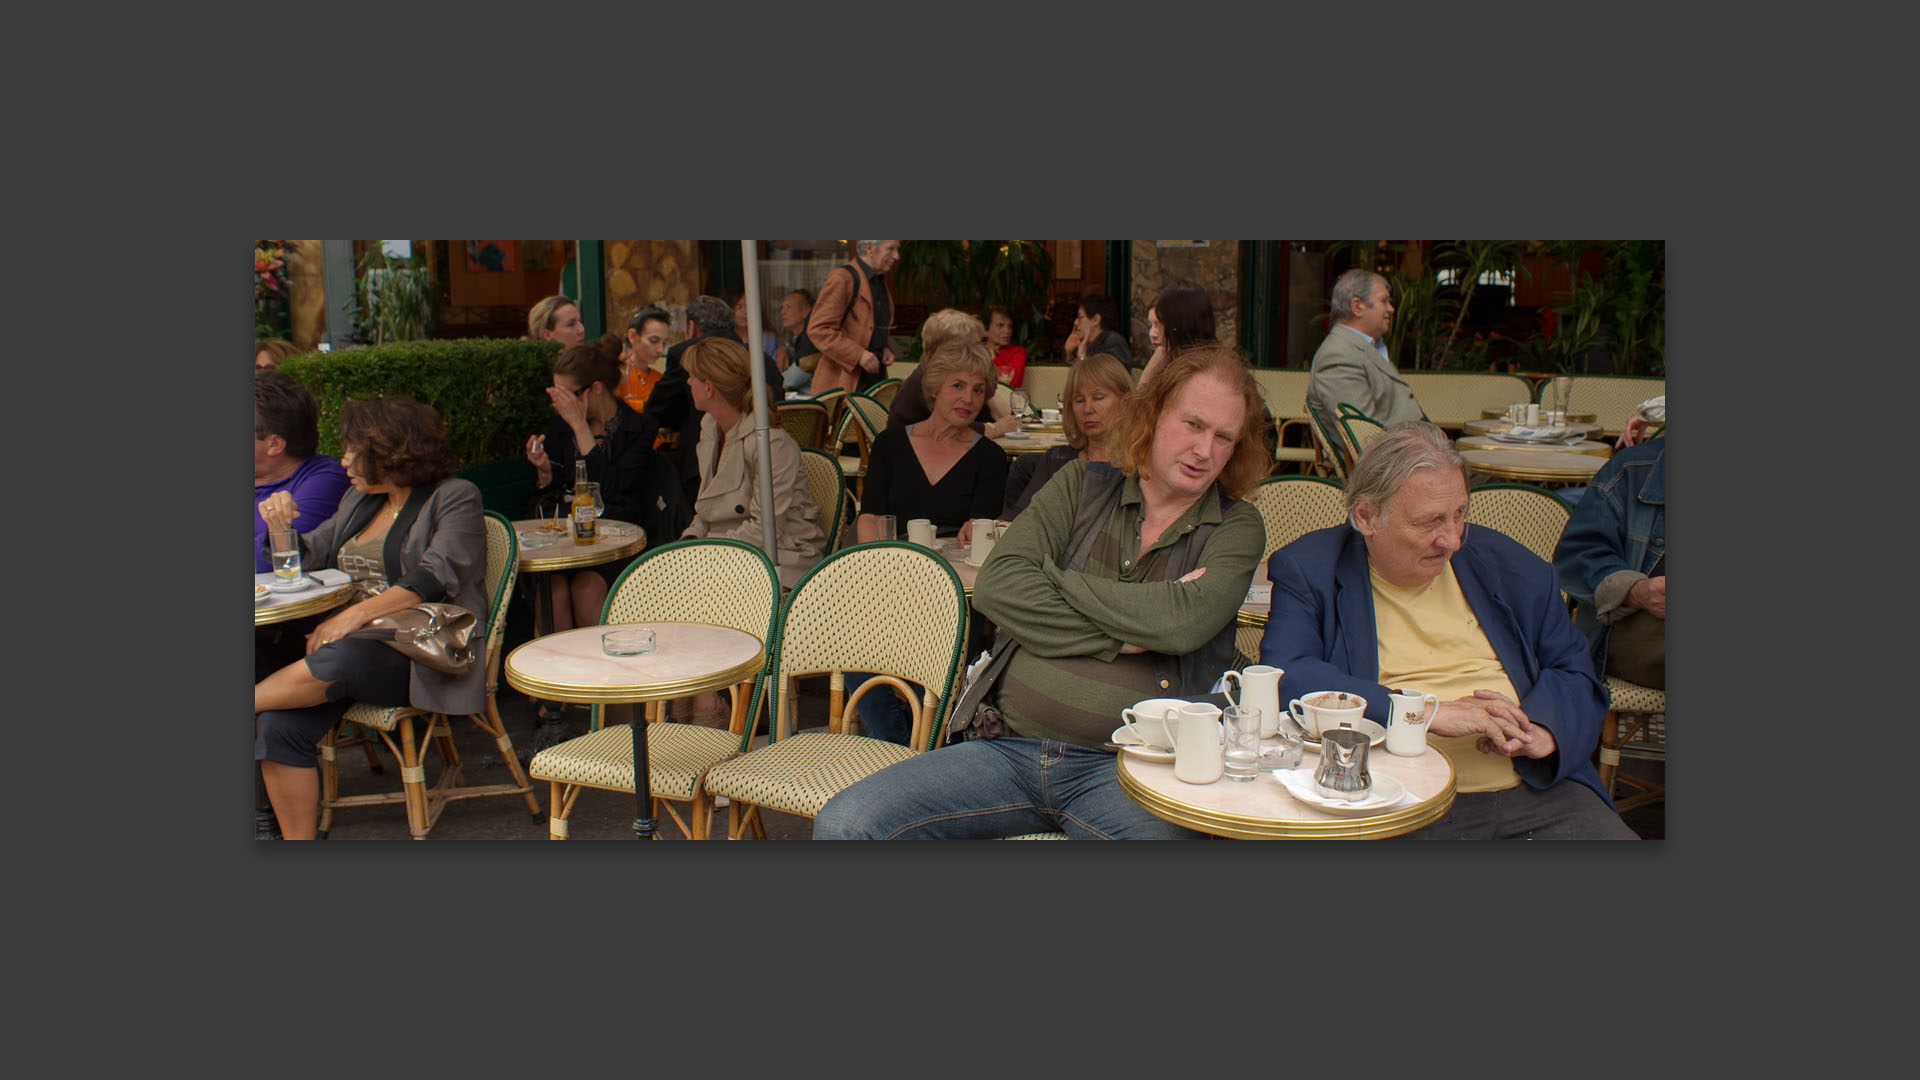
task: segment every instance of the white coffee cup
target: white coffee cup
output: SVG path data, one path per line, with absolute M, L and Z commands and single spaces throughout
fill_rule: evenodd
M 1156 698 L 1141 701 L 1121 712 L 1124 727 L 1146 746 L 1174 747 L 1175 721 L 1181 708 L 1189 703 L 1182 699 Z
M 1426 736 L 1431 722 L 1437 714 L 1439 701 L 1436 695 L 1429 693 L 1395 693 L 1390 696 L 1390 710 L 1385 741 L 1387 751 L 1398 756 L 1415 757 L 1423 753 L 1426 747 Z
M 997 522 L 993 519 L 972 519 L 970 537 L 970 552 L 968 561 L 976 565 L 983 564 L 991 552 L 997 537 Z
M 1288 705 L 1289 712 L 1309 736 L 1317 739 L 1323 730 L 1334 728 L 1345 722 L 1357 728 L 1366 706 L 1366 700 L 1356 694 L 1329 690 L 1312 692 L 1291 700 Z M 1339 704 L 1341 694 L 1349 705 Z
M 935 540 L 935 529 L 931 519 L 910 519 L 907 524 L 907 537 L 909 541 L 915 544 L 927 547 L 933 547 Z
M 1214 782 L 1223 775 L 1225 738 L 1221 708 L 1208 703 L 1184 702 L 1177 715 L 1173 746 L 1176 754 L 1174 773 L 1176 778 L 1189 783 L 1202 784 Z
M 1540 422 L 1540 406 L 1536 403 L 1528 403 L 1526 410 L 1526 422 L 1528 426 L 1539 426 Z

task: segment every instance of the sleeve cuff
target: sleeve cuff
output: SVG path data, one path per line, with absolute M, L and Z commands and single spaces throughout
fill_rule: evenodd
M 1634 584 L 1645 579 L 1647 575 L 1634 570 L 1620 570 L 1608 575 L 1597 586 L 1594 593 L 1596 612 L 1600 623 L 1609 623 L 1618 617 L 1628 593 Z

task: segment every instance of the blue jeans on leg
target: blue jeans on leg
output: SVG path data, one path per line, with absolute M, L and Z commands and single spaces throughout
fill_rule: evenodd
M 1119 790 L 1114 755 L 1059 741 L 1008 736 L 960 743 L 923 753 L 870 775 L 834 796 L 814 819 L 814 839 L 986 839 L 1057 829 L 1076 839 L 1202 839 L 1201 835 L 1153 816 Z

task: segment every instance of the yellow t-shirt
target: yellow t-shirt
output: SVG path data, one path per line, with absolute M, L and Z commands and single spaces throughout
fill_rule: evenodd
M 1443 702 L 1468 697 L 1478 688 L 1496 691 L 1518 701 L 1517 694 L 1469 605 L 1449 562 L 1441 575 L 1425 585 L 1406 589 L 1389 583 L 1370 568 L 1378 644 L 1379 682 L 1390 688 L 1434 694 Z M 1461 793 L 1504 790 L 1520 783 L 1510 758 L 1477 750 L 1478 735 L 1459 736 L 1430 736 L 1429 742 L 1451 758 L 1456 774 L 1456 789 Z

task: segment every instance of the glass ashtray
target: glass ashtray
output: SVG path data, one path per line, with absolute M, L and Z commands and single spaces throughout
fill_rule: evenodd
M 614 656 L 634 656 L 649 653 L 655 649 L 655 635 L 653 629 L 637 628 L 630 628 L 605 632 L 602 636 L 602 649 L 606 654 Z
M 539 529 L 528 529 L 518 532 L 519 544 L 522 549 L 534 550 L 549 547 L 558 543 L 562 534 L 556 531 Z
M 613 538 L 625 538 L 634 535 L 637 527 L 630 524 L 615 522 L 603 522 L 598 524 L 598 530 L 602 535 Z

